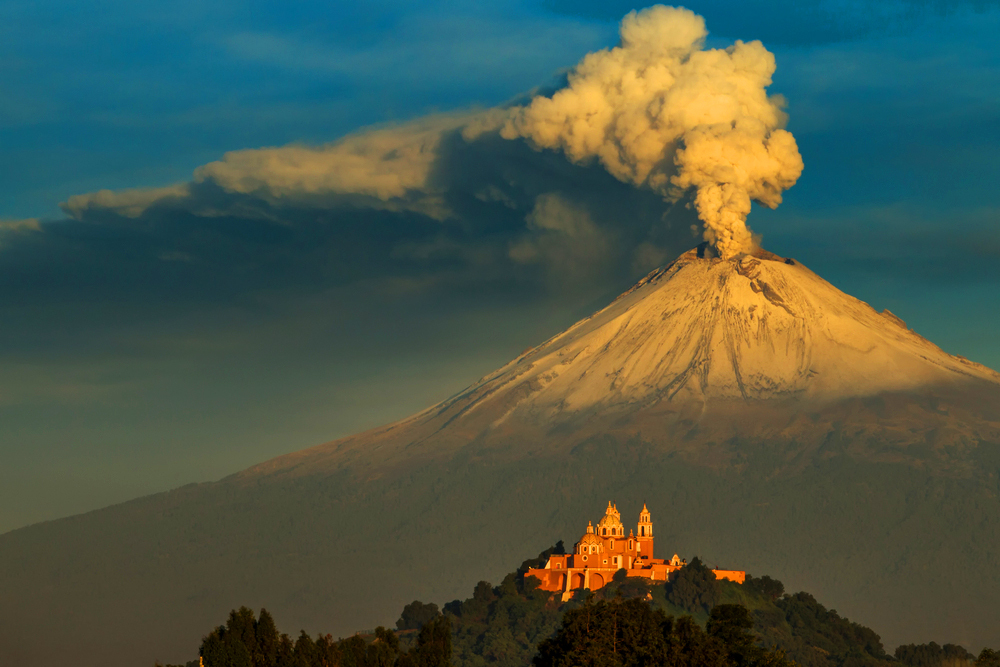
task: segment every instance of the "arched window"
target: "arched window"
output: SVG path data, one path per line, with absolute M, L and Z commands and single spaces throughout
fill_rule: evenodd
M 612 539 L 610 543 L 610 548 L 613 549 L 614 549 L 614 540 Z
M 633 548 L 633 541 L 631 540 L 629 540 L 629 547 L 628 545 L 629 550 L 632 550 Z

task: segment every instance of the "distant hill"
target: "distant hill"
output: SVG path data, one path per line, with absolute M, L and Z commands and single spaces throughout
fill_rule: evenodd
M 636 517 L 644 501 L 651 511 L 660 551 L 705 555 L 711 565 L 782 574 L 789 587 L 808 591 L 862 623 L 879 628 L 889 646 L 935 638 L 975 649 L 1000 643 L 1000 378 L 992 370 L 945 353 L 890 314 L 878 313 L 795 262 L 762 252 L 729 260 L 713 259 L 703 247 L 658 270 L 599 312 L 539 345 L 456 396 L 402 422 L 268 461 L 215 483 L 193 485 L 75 517 L 32 526 L 0 536 L 0 664 L 117 667 L 168 658 L 180 643 L 242 604 L 266 606 L 295 627 L 341 633 L 387 623 L 407 600 L 460 595 L 482 577 L 498 579 L 514 555 L 536 550 L 557 534 L 574 540 L 609 499 L 617 500 L 625 517 Z

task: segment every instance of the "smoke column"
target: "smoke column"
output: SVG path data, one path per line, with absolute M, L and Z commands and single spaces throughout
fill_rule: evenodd
M 686 9 L 659 5 L 628 14 L 620 23 L 621 46 L 588 54 L 569 75 L 568 85 L 548 98 L 539 96 L 524 107 L 517 108 L 501 130 L 505 139 L 526 138 L 538 148 L 562 149 L 574 163 L 597 159 L 619 180 L 649 187 L 674 202 L 692 187 L 696 191 L 694 202 L 705 228 L 704 236 L 725 259 L 750 251 L 754 244 L 746 220 L 753 200 L 774 209 L 781 201 L 781 193 L 795 183 L 804 167 L 794 137 L 783 128 L 787 120 L 782 96 L 767 96 L 766 89 L 775 70 L 774 56 L 758 41 L 737 43 L 725 49 L 703 49 L 706 32 L 703 18 Z

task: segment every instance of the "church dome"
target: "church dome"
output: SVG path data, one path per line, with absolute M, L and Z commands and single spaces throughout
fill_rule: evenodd
M 624 527 L 621 521 L 620 513 L 614 505 L 610 501 L 605 515 L 600 521 L 597 526 L 597 535 L 601 537 L 624 537 Z
M 601 539 L 591 532 L 587 532 L 576 545 L 576 551 L 578 554 L 597 553 L 603 552 L 603 544 Z

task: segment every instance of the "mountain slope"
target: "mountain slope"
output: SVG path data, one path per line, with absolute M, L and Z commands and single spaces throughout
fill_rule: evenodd
M 470 411 L 485 403 L 507 402 L 510 406 L 500 420 L 527 404 L 547 421 L 557 412 L 598 406 L 645 405 L 662 401 L 706 402 L 711 399 L 767 399 L 790 396 L 829 400 L 974 378 L 998 383 L 1000 376 L 986 367 L 949 355 L 905 327 L 903 322 L 887 311 L 879 315 L 870 306 L 844 294 L 800 264 L 765 253 L 729 261 L 701 258 L 692 250 L 668 266 L 655 271 L 605 309 L 579 323 L 469 389 L 459 399 L 471 400 Z
M 0 663 L 128 665 L 189 656 L 191 639 L 235 606 L 265 606 L 297 626 L 341 632 L 388 623 L 405 601 L 453 598 L 490 572 L 500 575 L 511 558 L 561 538 L 573 543 L 589 517 L 614 498 L 631 522 L 645 500 L 656 524 L 658 550 L 705 556 L 710 564 L 776 574 L 791 587 L 810 590 L 853 618 L 881 629 L 888 644 L 935 639 L 977 648 L 999 644 L 1000 478 L 1000 380 L 992 370 L 944 353 L 896 320 L 840 292 L 801 265 L 767 254 L 724 261 L 693 251 L 645 279 L 605 309 L 530 351 L 446 402 L 396 424 L 269 461 L 219 482 L 189 487 L 0 536 Z

